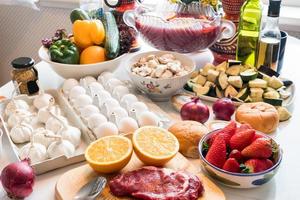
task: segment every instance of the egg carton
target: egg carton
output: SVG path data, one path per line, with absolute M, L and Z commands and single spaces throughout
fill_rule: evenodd
M 131 81 L 122 81 L 118 79 L 110 72 L 104 72 L 98 77 L 97 81 L 94 77 L 87 77 L 83 78 L 78 81 L 74 79 L 67 79 L 62 86 L 60 90 L 65 99 L 73 109 L 79 119 L 82 121 L 89 133 L 93 134 L 94 137 L 97 138 L 111 134 L 128 134 L 133 132 L 133 130 L 144 125 L 155 125 L 167 128 L 171 122 L 170 118 L 157 106 L 150 100 L 146 98 L 132 86 Z M 93 114 L 101 115 L 105 117 L 102 122 L 111 125 L 107 127 L 99 126 L 100 128 L 92 126 L 91 119 Z M 143 120 L 140 114 L 139 118 L 137 115 L 144 112 L 146 113 Z M 111 129 L 108 134 L 104 133 L 107 129 Z M 114 124 L 112 125 L 105 122 L 110 122 Z M 144 120 L 150 120 L 147 122 Z
M 32 167 L 33 167 L 37 175 L 45 173 L 49 171 L 53 170 L 73 164 L 80 162 L 85 160 L 84 153 L 87 146 L 95 139 L 92 134 L 88 131 L 84 125 L 81 120 L 80 120 L 75 116 L 77 115 L 74 111 L 66 101 L 59 91 L 55 90 L 46 90 L 45 93 L 49 94 L 54 97 L 55 101 L 55 105 L 57 105 L 61 110 L 63 115 L 67 120 L 69 124 L 80 129 L 81 133 L 81 141 L 80 145 L 76 148 L 75 152 L 71 157 L 67 157 L 64 155 L 57 157 L 45 160 L 41 162 L 36 163 L 32 163 Z M 26 144 L 15 144 L 11 138 L 9 132 L 10 134 L 10 129 L 8 125 L 8 120 L 5 114 L 5 109 L 10 100 L 5 100 L 0 104 L 1 121 L 6 136 L 10 144 L 15 156 L 15 160 L 20 160 L 19 155 L 19 149 Z M 20 95 L 15 97 L 15 100 L 22 100 L 26 101 L 30 105 L 32 105 L 33 101 L 35 97 L 34 96 Z M 38 111 L 33 106 L 30 106 L 30 111 L 34 112 Z

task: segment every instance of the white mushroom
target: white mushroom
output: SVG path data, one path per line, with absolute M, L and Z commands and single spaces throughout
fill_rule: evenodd
M 34 130 L 32 135 L 33 139 L 34 142 L 37 143 L 44 145 L 47 149 L 48 147 L 51 143 L 55 141 L 55 139 L 50 137 L 46 137 L 46 135 L 50 135 L 51 136 L 56 135 L 50 130 L 48 130 L 44 128 L 39 128 L 35 130 Z
M 82 94 L 80 95 L 76 98 L 74 99 L 73 103 L 75 108 L 79 110 L 80 109 L 87 105 L 91 105 L 93 102 L 92 98 L 89 96 L 85 94 Z
M 39 143 L 35 143 L 32 138 L 31 141 L 31 142 L 23 146 L 19 151 L 19 156 L 21 160 L 25 159 L 26 158 L 30 158 L 31 163 L 33 164 L 41 162 L 47 159 L 47 151 L 45 146 Z
M 144 112 L 137 116 L 139 126 L 141 127 L 146 126 L 158 126 L 159 124 L 160 119 L 159 119 L 157 115 L 156 116 L 153 112 L 147 111 Z
M 99 113 L 95 114 L 93 114 L 93 115 L 89 117 L 87 121 L 88 121 L 88 126 L 90 129 L 94 129 L 95 128 L 103 123 L 107 122 L 107 120 L 105 116 Z
M 49 136 L 52 137 L 57 138 L 57 141 L 54 142 L 50 144 L 47 150 L 48 155 L 50 158 L 54 158 L 65 155 L 68 158 L 72 156 L 75 152 L 75 148 L 73 144 L 67 140 L 65 140 L 61 137 L 63 136 Z
M 118 86 L 117 86 L 113 89 L 112 96 L 116 98 L 117 100 L 121 100 L 121 98 L 125 95 L 130 93 L 128 88 L 126 86 L 120 85 Z
M 75 79 L 72 78 L 70 79 L 65 80 L 62 87 L 62 92 L 63 90 L 64 94 L 68 95 L 71 89 L 76 86 L 79 85 L 79 82 Z
M 23 143 L 30 141 L 31 136 L 33 131 L 32 127 L 28 124 L 24 122 L 21 123 L 16 125 L 10 130 L 10 137 L 14 143 L 18 144 Z
M 166 70 L 161 76 L 160 78 L 170 78 L 174 75 L 173 74 L 170 70 Z
M 70 91 L 69 94 L 69 99 L 72 100 L 79 96 L 80 95 L 85 94 L 86 92 L 86 91 L 83 87 L 78 85 L 78 86 L 73 87 Z
M 10 128 L 22 122 L 23 121 L 27 123 L 29 123 L 31 120 L 31 116 L 32 116 L 31 112 L 30 112 L 27 110 L 20 109 L 18 110 L 14 110 L 13 114 L 11 114 L 8 118 L 7 123 Z
M 47 109 L 47 107 L 40 109 L 39 110 L 37 114 L 37 118 L 39 122 L 44 123 L 48 122 L 47 121 L 51 116 L 50 111 L 56 114 L 57 115 L 61 115 L 61 111 L 59 107 L 57 106 L 51 106 L 49 107 Z
M 121 106 L 125 108 L 128 112 L 130 108 L 130 106 L 131 104 L 138 101 L 138 98 L 133 94 L 126 94 L 121 98 L 120 102 Z
M 116 135 L 118 134 L 118 129 L 115 124 L 114 124 L 110 122 L 106 122 L 104 123 L 103 123 L 97 127 L 95 128 L 93 132 L 94 132 L 97 138 L 97 139 L 105 136 Z
M 81 110 L 80 108 L 81 118 L 82 116 L 85 120 L 86 119 L 93 115 L 94 114 L 98 113 L 100 112 L 98 108 L 99 107 L 97 107 L 94 105 L 88 105 L 84 106 Z
M 17 110 L 28 110 L 29 108 L 29 106 L 26 101 L 22 100 L 17 100 L 13 99 L 6 105 L 5 112 L 6 116 L 10 116 L 12 114 Z
M 132 133 L 136 130 L 138 129 L 138 124 L 136 120 L 130 117 L 125 117 L 121 119 L 118 123 L 118 128 L 121 133 L 127 134 Z

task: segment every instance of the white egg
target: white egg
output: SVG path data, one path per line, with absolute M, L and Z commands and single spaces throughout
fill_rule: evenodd
M 99 111 L 98 107 L 97 107 L 93 105 L 88 105 L 84 106 L 81 110 L 80 108 L 81 118 L 82 116 L 85 120 L 86 119 L 93 115 L 94 114 L 101 112 Z
M 112 98 L 108 98 L 104 100 L 102 105 L 101 108 L 101 112 L 105 114 L 108 118 L 110 116 L 111 110 L 115 108 L 120 106 L 119 103 L 116 99 Z
M 24 123 L 22 123 L 13 127 L 10 132 L 10 136 L 13 142 L 18 144 L 23 143 L 30 141 L 31 136 L 33 131 L 32 127 L 28 124 Z
M 97 139 L 105 136 L 116 135 L 118 135 L 118 129 L 115 124 L 114 124 L 110 122 L 106 122 L 104 123 L 103 123 L 94 129 L 94 132 L 97 138 Z
M 7 122 L 9 128 L 10 126 L 10 128 L 16 125 L 21 123 L 22 121 L 28 123 L 30 123 L 31 119 L 31 115 L 33 115 L 28 110 L 18 109 L 20 110 L 15 110 L 14 113 L 9 116 Z
M 148 111 L 148 108 L 146 104 L 142 102 L 138 101 L 136 102 L 135 102 L 130 105 L 129 114 L 132 117 L 136 119 L 137 119 L 138 115 L 139 115 L 143 112 Z
M 112 122 L 117 124 L 119 120 L 120 120 L 125 117 L 128 117 L 128 113 L 127 112 L 124 108 L 120 107 L 116 107 L 113 109 L 111 109 L 109 116 L 109 120 Z
M 59 107 L 57 106 L 52 106 L 48 108 L 43 108 L 38 110 L 37 117 L 38 121 L 42 123 L 46 123 L 49 118 L 53 116 L 49 113 L 51 112 L 55 114 L 56 115 L 61 115 L 61 111 Z
M 67 158 L 72 156 L 75 152 L 75 148 L 73 144 L 67 140 L 61 139 L 60 141 L 56 141 L 50 144 L 50 145 L 47 150 L 47 152 L 50 158 L 53 158 L 58 157 L 64 155 L 67 157 Z
M 47 159 L 47 151 L 45 146 L 41 144 L 37 143 L 28 143 L 19 150 L 19 156 L 21 160 L 22 160 L 28 157 L 30 158 L 31 164 L 34 164 L 43 161 Z
M 66 118 L 62 116 L 58 116 L 60 120 L 59 120 L 54 117 L 49 118 L 46 122 L 45 124 L 45 128 L 52 131 L 56 134 L 63 127 L 63 123 L 68 123 Z
M 126 94 L 121 98 L 120 102 L 121 106 L 128 110 L 129 112 L 130 106 L 131 104 L 137 102 L 138 100 L 136 96 L 132 94 Z
M 53 132 L 44 128 L 39 128 L 35 130 L 34 130 L 33 134 L 32 139 L 34 143 L 38 143 L 43 145 L 47 148 L 51 143 L 55 141 L 55 138 L 48 137 L 44 136 L 47 135 L 51 136 L 56 135 Z
M 72 78 L 70 79 L 65 80 L 63 84 L 62 89 L 64 93 L 64 94 L 68 95 L 71 89 L 74 87 L 79 85 L 79 82 L 75 79 Z
M 43 107 L 48 107 L 54 105 L 55 101 L 54 97 L 49 94 L 45 93 L 41 93 L 43 94 L 40 94 L 36 97 L 35 98 L 33 102 L 33 105 L 38 109 L 45 108 Z
M 102 72 L 98 77 L 97 81 L 103 84 L 103 85 L 110 79 L 114 77 L 113 73 L 109 72 Z
M 120 85 L 118 86 L 117 86 L 113 89 L 112 96 L 119 100 L 121 100 L 121 98 L 125 95 L 130 93 L 128 88 L 126 86 Z
M 75 98 L 73 103 L 76 109 L 78 109 L 78 110 L 82 108 L 87 105 L 91 105 L 92 103 L 92 98 L 89 96 L 85 94 L 82 94 L 80 95 L 76 98 Z
M 69 99 L 72 99 L 70 100 L 74 99 L 80 95 L 85 94 L 86 92 L 86 90 L 81 86 L 76 86 L 72 88 L 69 93 Z
M 106 81 L 108 82 L 104 83 L 103 82 L 104 87 L 109 91 L 112 92 L 115 87 L 122 85 L 124 86 L 124 83 L 118 79 L 114 78 L 112 78 Z
M 97 82 L 93 82 L 88 86 L 89 90 L 89 94 L 92 96 L 96 95 L 94 94 L 98 94 L 103 90 L 104 90 L 103 86 L 99 83 Z
M 97 81 L 94 77 L 90 76 L 85 76 L 87 77 L 82 78 L 79 80 L 79 84 L 85 88 L 91 84 L 92 83 Z
M 159 119 L 157 115 L 152 112 L 148 111 L 146 111 L 144 112 L 139 115 L 138 116 L 138 123 L 140 127 L 147 126 L 158 126 L 159 124 L 160 119 Z
M 94 114 L 88 118 L 88 126 L 90 129 L 94 129 L 95 128 L 103 123 L 107 122 L 107 118 L 103 115 L 99 113 L 98 114 Z
M 17 110 L 28 110 L 29 108 L 29 106 L 26 101 L 22 100 L 12 100 L 6 105 L 5 112 L 6 116 L 10 116 L 12 114 Z
M 121 133 L 123 133 L 127 134 L 132 133 L 136 130 L 138 129 L 138 124 L 136 120 L 130 117 L 125 117 L 121 119 L 118 123 L 118 128 Z
M 59 131 L 59 135 L 61 135 L 63 139 L 70 141 L 75 147 L 78 147 L 80 145 L 81 139 L 81 131 L 77 128 L 72 126 L 69 126 L 65 127 L 60 133 Z
M 99 107 L 101 108 L 103 104 L 106 99 L 110 99 L 111 97 L 110 93 L 104 90 L 100 91 L 98 94 L 97 93 L 95 97 L 96 103 L 93 104 L 100 106 Z

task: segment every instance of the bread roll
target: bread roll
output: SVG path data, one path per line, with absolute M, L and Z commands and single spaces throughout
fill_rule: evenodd
M 258 102 L 256 103 L 246 103 L 239 106 L 236 112 L 235 116 L 237 121 L 241 123 L 246 123 L 250 124 L 253 128 L 259 131 L 266 133 L 270 133 L 276 130 L 277 127 L 279 123 L 279 116 L 277 111 L 275 107 L 269 104 L 262 102 Z
M 199 154 L 198 145 L 200 140 L 208 131 L 207 127 L 200 123 L 195 121 L 181 121 L 172 125 L 169 129 L 169 131 L 175 135 L 178 140 L 180 144 L 180 148 L 179 150 L 184 156 L 192 158 L 199 158 Z

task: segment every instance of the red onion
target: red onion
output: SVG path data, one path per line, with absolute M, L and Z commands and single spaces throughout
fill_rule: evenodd
M 201 102 L 199 98 L 193 98 L 192 101 L 185 104 L 183 106 L 181 109 L 180 113 L 182 120 L 190 120 L 197 121 L 201 123 L 204 123 L 208 120 L 209 116 L 209 108 Z
M 213 105 L 212 108 L 215 115 L 217 119 L 224 120 L 228 121 L 231 120 L 231 116 L 233 115 L 235 111 L 235 107 L 234 104 L 231 99 L 225 98 L 220 98 L 222 99 L 218 99 Z
M 3 186 L 9 197 L 17 199 L 22 199 L 28 196 L 32 193 L 35 179 L 35 175 L 33 170 L 31 166 L 30 165 L 30 159 L 26 159 L 21 161 L 9 164 L 2 170 L 1 175 L 1 181 Z

